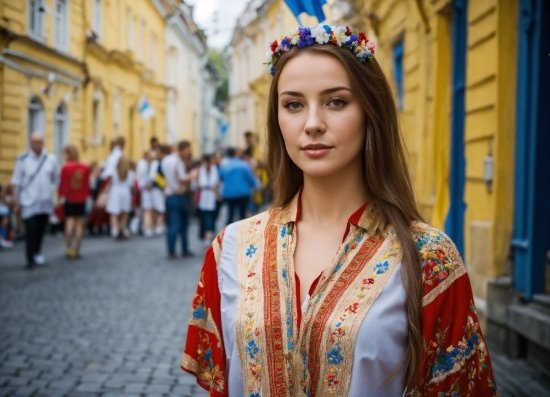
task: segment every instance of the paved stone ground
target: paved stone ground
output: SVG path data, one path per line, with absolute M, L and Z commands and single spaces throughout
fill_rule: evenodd
M 182 371 L 179 366 L 193 294 L 202 262 L 203 251 L 196 240 L 192 240 L 196 257 L 167 260 L 164 237 L 147 239 L 140 237 L 118 242 L 105 237 L 85 237 L 81 260 L 70 261 L 64 257 L 64 245 L 61 237 L 47 237 L 43 251 L 49 264 L 31 271 L 24 271 L 23 242 L 18 243 L 11 251 L 0 251 L 0 396 L 140 397 L 165 396 L 207 396 L 206 392 L 196 385 L 194 378 Z M 194 228 L 191 235 L 197 235 Z

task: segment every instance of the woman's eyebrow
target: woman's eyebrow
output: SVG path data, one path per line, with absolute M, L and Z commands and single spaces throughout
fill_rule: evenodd
M 352 90 L 344 86 L 339 86 L 337 87 L 329 88 L 322 91 L 320 93 L 321 96 L 333 93 L 339 91 L 343 90 L 350 91 L 351 93 Z M 299 97 L 304 97 L 304 94 L 300 93 L 301 92 L 287 91 L 283 91 L 279 96 L 287 95 Z

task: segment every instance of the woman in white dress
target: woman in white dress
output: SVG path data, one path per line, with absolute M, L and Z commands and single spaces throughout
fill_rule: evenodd
M 121 235 L 125 238 L 129 238 L 131 234 L 128 229 L 128 217 L 131 210 L 132 189 L 134 184 L 135 173 L 130 168 L 130 161 L 128 157 L 123 154 L 119 159 L 116 167 L 116 171 L 112 173 L 111 178 L 106 209 L 106 212 L 110 214 L 111 234 L 115 239 Z

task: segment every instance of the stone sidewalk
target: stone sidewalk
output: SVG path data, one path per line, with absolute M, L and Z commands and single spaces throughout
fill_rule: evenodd
M 195 248 L 195 258 L 167 260 L 164 236 L 148 239 L 136 237 L 128 241 L 114 241 L 108 237 L 86 237 L 83 244 L 82 259 L 70 261 L 64 257 L 63 238 L 48 236 L 43 250 L 49 264 L 31 271 L 24 270 L 23 242 L 18 243 L 12 250 L 0 252 L 0 396 L 140 397 L 167 396 L 207 396 L 206 392 L 196 385 L 195 379 L 181 370 L 179 364 L 185 338 L 191 303 L 202 262 L 203 249 Z M 193 247 L 200 247 L 195 238 Z

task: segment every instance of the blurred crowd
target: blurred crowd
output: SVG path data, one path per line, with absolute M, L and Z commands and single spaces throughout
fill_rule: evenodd
M 62 164 L 51 154 L 45 151 L 41 132 L 33 132 L 30 137 L 30 150 L 17 158 L 10 186 L 0 187 L 0 248 L 10 249 L 18 237 L 24 237 L 26 246 L 26 267 L 31 269 L 36 265 L 43 265 L 46 261 L 42 253 L 42 243 L 45 232 L 64 233 L 67 258 L 79 258 L 83 235 L 108 235 L 117 240 L 128 239 L 136 235 L 147 237 L 166 235 L 168 258 L 177 258 L 177 239 L 181 245 L 180 255 L 184 257 L 193 256 L 193 251 L 189 245 L 188 232 L 190 222 L 197 219 L 199 236 L 204 248 L 209 246 L 215 236 L 221 209 L 225 206 L 223 223 L 229 224 L 258 212 L 260 208 L 270 202 L 269 177 L 264 163 L 255 158 L 256 145 L 252 133 L 245 133 L 246 148 L 228 148 L 222 153 L 204 154 L 199 160 L 193 156 L 191 145 L 187 140 L 174 144 L 163 144 L 156 138 L 150 139 L 150 146 L 136 164 L 125 152 L 125 139 L 118 136 L 111 141 L 110 153 L 104 161 L 87 164 L 81 161 L 77 147 L 71 144 L 64 146 Z

